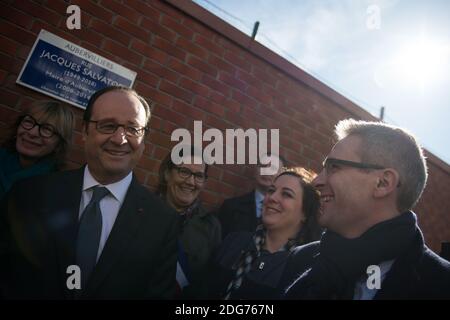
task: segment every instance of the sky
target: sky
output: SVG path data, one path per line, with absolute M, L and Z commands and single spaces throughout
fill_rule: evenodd
M 424 147 L 450 165 L 450 1 L 446 0 L 239 0 L 193 0 L 198 4 L 210 11 L 246 34 L 251 35 L 254 23 L 260 21 L 256 40 L 318 79 L 375 116 L 379 116 L 381 106 L 385 107 L 385 122 L 406 128 L 415 135 Z

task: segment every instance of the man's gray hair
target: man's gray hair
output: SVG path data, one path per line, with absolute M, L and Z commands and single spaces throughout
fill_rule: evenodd
M 400 212 L 411 210 L 418 201 L 425 187 L 427 179 L 427 167 L 425 157 L 422 149 L 414 136 L 405 129 L 380 122 L 357 121 L 353 119 L 346 119 L 339 122 L 335 128 L 335 133 L 338 139 L 341 140 L 350 135 L 354 135 L 360 137 L 362 142 L 362 146 L 359 152 L 362 162 L 374 164 L 389 168 L 395 169 L 399 174 L 400 184 L 398 190 L 397 207 Z

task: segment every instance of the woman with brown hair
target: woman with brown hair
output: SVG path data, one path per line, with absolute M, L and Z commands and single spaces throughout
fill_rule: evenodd
M 258 226 L 254 233 L 246 232 L 238 232 L 229 234 L 224 240 L 215 259 L 215 266 L 211 280 L 211 298 L 222 299 L 277 299 L 292 279 L 285 279 L 284 272 L 290 254 L 296 247 L 319 239 L 321 231 L 317 224 L 316 219 L 320 205 L 319 196 L 310 183 L 313 177 L 312 173 L 302 168 L 293 168 L 280 173 L 274 180 L 272 185 L 268 190 L 263 201 L 262 224 Z
M 179 292 L 176 298 L 181 299 L 204 299 L 208 297 L 207 286 L 210 258 L 221 242 L 221 230 L 219 221 L 215 216 L 206 212 L 201 203 L 199 196 L 207 181 L 208 166 L 203 160 L 201 153 L 195 152 L 194 148 L 190 148 L 192 156 L 182 155 L 183 162 L 177 165 L 172 160 L 170 152 L 161 164 L 159 171 L 159 184 L 157 193 L 165 200 L 167 204 L 176 210 L 179 214 L 181 222 L 181 230 L 179 236 L 177 276 L 176 278 Z M 197 161 L 193 161 L 195 157 Z

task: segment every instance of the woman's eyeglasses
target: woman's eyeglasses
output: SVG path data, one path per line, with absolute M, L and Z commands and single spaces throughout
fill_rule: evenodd
M 201 172 L 194 172 L 187 168 L 183 167 L 175 167 L 176 171 L 177 169 L 178 174 L 181 178 L 186 179 L 191 178 L 189 177 L 194 176 L 194 178 L 195 182 L 200 183 L 204 183 L 207 178 L 206 174 L 205 174 Z
M 45 123 L 42 124 L 37 122 L 31 115 L 25 115 L 21 121 L 20 126 L 26 130 L 30 130 L 34 128 L 36 126 L 38 126 L 40 136 L 44 137 L 45 138 L 50 138 L 54 136 L 55 135 L 59 135 L 55 127 L 49 124 Z

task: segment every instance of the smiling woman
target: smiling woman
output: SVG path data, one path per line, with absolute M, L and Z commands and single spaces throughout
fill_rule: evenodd
M 69 107 L 59 102 L 53 101 L 40 101 L 34 103 L 29 110 L 24 111 L 18 118 L 14 125 L 10 129 L 10 134 L 0 150 L 0 200 L 16 181 L 21 179 L 51 172 L 56 170 L 61 167 L 68 148 L 71 141 L 73 125 L 73 115 Z
M 159 169 L 159 181 L 158 192 L 160 196 L 164 198 L 168 205 L 175 209 L 180 215 L 182 226 L 179 238 L 177 275 L 176 279 L 179 291 L 178 298 L 189 299 L 207 299 L 207 283 L 210 259 L 212 254 L 219 245 L 221 238 L 220 224 L 216 217 L 207 213 L 200 203 L 199 196 L 206 184 L 208 167 L 204 162 L 201 154 L 192 148 L 190 153 L 196 157 L 200 157 L 202 161 L 194 161 L 182 155 L 183 162 L 179 165 L 174 165 L 170 152 L 163 161 Z M 203 162 L 200 164 L 193 164 L 196 162 Z
M 291 168 L 279 174 L 273 181 L 264 198 L 262 217 L 262 224 L 258 226 L 255 232 L 240 232 L 230 233 L 224 240 L 214 260 L 213 276 L 210 281 L 211 291 L 211 298 L 220 299 L 278 299 L 285 288 L 291 281 L 292 275 L 304 269 L 308 263 L 295 265 L 296 272 L 286 272 L 287 262 L 291 253 L 296 247 L 318 239 L 320 235 L 320 229 L 317 224 L 317 216 L 320 205 L 319 196 L 310 183 L 315 174 L 302 168 Z

